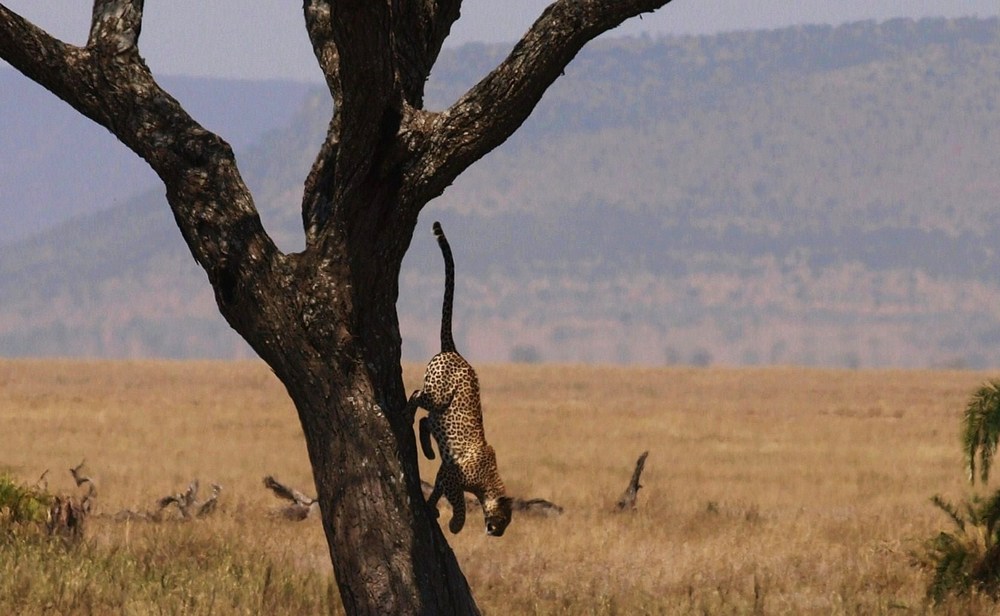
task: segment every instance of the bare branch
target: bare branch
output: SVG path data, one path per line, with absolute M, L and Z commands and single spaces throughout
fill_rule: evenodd
M 143 11 L 143 0 L 94 0 L 92 22 L 87 47 L 92 48 L 104 47 L 120 54 L 135 49 L 141 30 Z
M 423 163 L 418 170 L 424 177 L 423 196 L 429 199 L 439 194 L 467 167 L 506 140 L 526 119 L 549 86 L 560 76 L 567 65 L 587 42 L 631 17 L 655 10 L 667 4 L 671 0 L 558 0 L 548 7 L 522 38 L 502 63 L 446 111 L 437 117 Z
M 331 189 L 339 146 L 340 126 L 340 114 L 333 111 L 341 107 L 343 98 L 340 77 L 340 58 L 334 38 L 330 3 L 325 0 L 306 0 L 303 5 L 306 28 L 318 63 L 323 73 L 334 104 L 331 110 L 332 117 L 325 140 L 307 178 L 302 209 L 303 224 L 307 245 L 313 245 L 333 211 Z

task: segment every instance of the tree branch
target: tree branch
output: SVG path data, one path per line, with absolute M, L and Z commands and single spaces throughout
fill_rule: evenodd
M 325 0 L 305 0 L 303 7 L 306 27 L 315 56 L 324 75 L 331 94 L 338 105 L 341 98 L 341 88 L 339 78 L 339 72 L 340 60 L 336 45 L 333 39 L 332 18 L 330 3 Z
M 67 71 L 70 58 L 78 58 L 82 53 L 82 49 L 64 43 L 0 4 L 0 57 L 25 75 L 68 102 L 67 96 L 63 94 L 64 80 L 57 78 Z
M 328 1 L 320 0 L 306 0 L 303 5 L 306 28 L 313 50 L 323 74 L 333 101 L 332 117 L 325 141 L 321 148 L 306 180 L 302 210 L 303 225 L 307 246 L 313 245 L 332 214 L 332 183 L 339 145 L 340 127 L 340 114 L 335 111 L 341 107 L 343 98 L 340 80 L 340 58 L 333 36 L 331 8 Z
M 655 10 L 667 4 L 671 0 L 558 0 L 548 7 L 522 38 L 503 62 L 448 109 L 437 117 L 433 127 L 429 146 L 415 172 L 422 175 L 422 197 L 429 199 L 439 194 L 467 167 L 505 141 L 526 119 L 549 86 L 560 76 L 567 65 L 587 42 L 631 17 Z
M 402 3 L 393 12 L 392 16 L 394 56 L 397 60 L 397 75 L 408 105 L 415 109 L 422 109 L 424 86 L 444 42 L 450 32 L 451 27 L 460 15 L 461 0 L 422 0 Z
M 334 102 L 333 116 L 326 139 L 307 179 L 303 208 L 303 220 L 309 246 L 317 243 L 335 215 L 344 225 L 343 231 L 350 234 L 358 215 L 372 200 L 372 194 L 380 189 L 379 169 L 385 161 L 382 153 L 393 150 L 386 146 L 396 139 L 404 107 L 396 81 L 392 53 L 391 11 L 389 2 L 363 0 L 330 2 L 326 0 L 307 0 L 304 5 L 307 29 L 318 61 L 323 71 Z M 351 143 L 350 150 L 341 149 L 340 143 Z

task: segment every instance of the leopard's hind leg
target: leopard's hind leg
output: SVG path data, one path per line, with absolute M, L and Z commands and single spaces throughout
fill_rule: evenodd
M 439 512 L 437 508 L 437 503 L 443 493 L 440 471 L 439 474 L 431 493 L 428 498 L 427 503 L 432 512 L 435 519 L 439 517 Z
M 464 526 L 466 514 L 465 500 L 460 477 L 457 472 L 449 471 L 449 479 L 443 487 L 445 497 L 452 506 L 452 516 L 449 524 L 449 528 L 452 533 L 456 534 L 460 532 Z
M 452 517 L 449 523 L 449 529 L 454 534 L 460 532 L 464 526 L 466 514 L 464 495 L 461 487 L 460 478 L 453 468 L 449 465 L 442 464 L 439 470 L 434 487 L 427 501 L 428 506 L 430 507 L 435 518 L 439 517 L 439 512 L 437 508 L 437 502 L 443 494 L 452 508 Z

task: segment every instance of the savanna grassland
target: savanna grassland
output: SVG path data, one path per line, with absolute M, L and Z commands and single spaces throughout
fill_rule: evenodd
M 932 608 L 924 598 L 927 573 L 915 566 L 913 554 L 948 521 L 928 500 L 936 492 L 956 500 L 967 494 L 958 435 L 960 416 L 970 393 L 991 375 L 962 371 L 861 371 L 782 368 L 677 368 L 655 369 L 504 365 L 479 368 L 488 433 L 510 491 L 517 496 L 546 498 L 566 508 L 561 518 L 517 518 L 501 540 L 484 536 L 478 514 L 451 541 L 485 614 L 821 614 L 992 613 L 996 606 L 979 596 Z M 289 522 L 272 514 L 280 504 L 260 483 L 267 473 L 312 493 L 307 456 L 294 410 L 277 380 L 262 363 L 17 361 L 0 361 L 0 469 L 30 485 L 45 471 L 50 492 L 76 493 L 67 469 L 83 460 L 99 491 L 84 543 L 72 547 L 26 534 L 0 536 L 0 613 L 266 613 L 270 614 L 341 613 L 319 520 Z M 183 489 L 194 478 L 223 485 L 218 512 L 194 522 L 115 521 L 116 511 L 151 509 L 159 497 Z M 650 450 L 636 513 L 610 513 L 643 450 Z M 407 366 L 407 386 L 417 388 L 422 367 Z M 424 462 L 423 477 L 432 481 L 436 463 Z

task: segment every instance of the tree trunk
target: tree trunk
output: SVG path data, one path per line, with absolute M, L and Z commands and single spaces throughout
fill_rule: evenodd
M 269 283 L 265 275 L 254 278 L 264 284 L 249 289 L 236 285 L 226 294 L 217 294 L 221 312 L 274 370 L 295 404 L 303 429 L 335 575 L 348 614 L 478 614 L 471 592 L 453 553 L 423 499 L 411 418 L 403 414 L 406 400 L 400 366 L 401 343 L 395 306 L 399 266 L 409 240 L 399 226 L 370 235 L 363 251 L 342 241 L 321 260 L 311 253 L 287 256 L 273 274 L 281 284 Z
M 479 614 L 467 582 L 434 517 L 429 515 L 420 487 L 416 445 L 412 431 L 412 418 L 402 415 L 405 403 L 400 366 L 400 342 L 394 302 L 380 301 L 360 291 L 353 295 L 346 321 L 356 321 L 351 315 L 364 315 L 363 323 L 345 324 L 341 331 L 350 336 L 336 353 L 323 352 L 308 356 L 300 351 L 314 346 L 314 337 L 305 329 L 283 332 L 281 347 L 271 350 L 279 356 L 268 359 L 296 406 L 306 439 L 322 519 L 341 596 L 348 614 Z M 350 277 L 355 280 L 382 278 L 386 273 L 363 271 Z M 364 270 L 382 266 L 370 260 Z
M 401 341 L 395 307 L 400 266 L 421 209 L 473 163 L 508 138 L 527 117 L 546 90 L 585 43 L 629 17 L 658 8 L 670 0 L 556 0 L 495 69 L 444 112 L 423 110 L 423 87 L 460 8 L 461 0 L 304 0 L 305 26 L 334 103 L 328 135 L 307 178 L 302 210 L 306 249 L 300 254 L 282 254 L 264 230 L 252 198 L 239 173 L 230 145 L 195 122 L 155 81 L 137 49 L 143 14 L 143 0 L 95 0 L 88 44 L 80 48 L 59 41 L 0 4 L 0 57 L 108 130 L 150 164 L 165 184 L 168 201 L 185 241 L 212 284 L 220 312 L 274 370 L 295 404 L 304 432 L 337 582 L 348 614 L 478 614 L 470 589 L 434 517 L 430 516 L 421 493 L 412 418 L 404 415 L 405 401 L 400 364 Z

